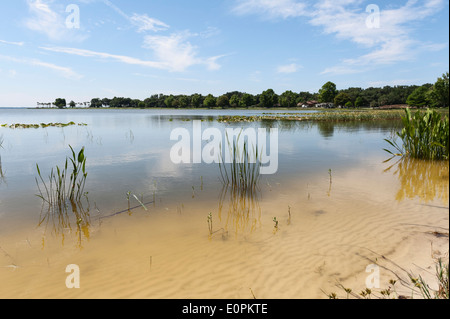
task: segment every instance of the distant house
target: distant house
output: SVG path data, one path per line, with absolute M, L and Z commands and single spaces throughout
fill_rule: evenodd
M 335 108 L 335 104 L 333 103 L 320 103 L 315 105 L 317 106 L 315 107 L 324 108 Z
M 304 103 L 299 103 L 298 106 L 303 108 L 312 107 L 316 107 L 319 102 L 314 100 L 310 101 L 308 101 Z

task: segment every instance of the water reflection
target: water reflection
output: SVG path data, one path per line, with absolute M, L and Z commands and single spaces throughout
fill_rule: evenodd
M 393 175 L 397 175 L 401 186 L 396 195 L 396 200 L 401 201 L 418 197 L 424 202 L 427 203 L 435 200 L 439 200 L 448 205 L 449 195 L 449 161 L 429 161 L 403 157 L 394 164 L 386 169 L 385 172 L 389 172 L 393 171 Z
M 227 185 L 223 186 L 219 199 L 219 219 L 224 221 L 225 226 L 224 227 L 225 231 L 233 233 L 237 236 L 241 234 L 245 235 L 250 234 L 260 226 L 261 210 L 259 203 L 260 197 L 260 193 L 257 189 L 250 192 L 244 192 L 235 187 L 230 187 Z
M 45 248 L 45 238 L 49 231 L 53 237 L 60 237 L 62 246 L 66 245 L 65 244 L 67 234 L 72 239 L 76 239 L 76 248 L 83 248 L 83 244 L 84 240 L 90 241 L 90 228 L 91 224 L 90 211 L 90 204 L 86 194 L 85 196 L 86 202 L 79 201 L 77 202 L 71 201 L 70 205 L 64 205 L 60 207 L 51 207 L 43 208 L 41 212 L 38 227 L 44 227 L 44 232 L 42 240 L 42 248 Z

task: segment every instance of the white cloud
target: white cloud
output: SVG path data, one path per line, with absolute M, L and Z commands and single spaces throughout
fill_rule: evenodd
M 28 8 L 32 16 L 25 20 L 25 26 L 31 30 L 44 34 L 51 40 L 60 40 L 81 41 L 86 39 L 86 35 L 80 33 L 78 29 L 74 29 L 66 27 L 66 17 L 63 15 L 58 13 L 49 6 L 52 1 L 38 0 L 27 0 Z
M 379 65 L 386 65 L 399 62 L 413 60 L 415 56 L 421 52 L 441 49 L 446 46 L 440 44 L 425 44 L 415 39 L 413 34 L 414 30 L 411 24 L 421 20 L 425 20 L 442 9 L 445 0 L 427 0 L 421 1 L 409 0 L 403 5 L 397 4 L 386 9 L 380 9 L 380 28 L 369 28 L 365 22 L 371 13 L 366 12 L 368 1 L 358 0 L 321 0 L 309 6 L 308 1 L 284 0 L 280 1 L 258 0 L 238 0 L 233 12 L 240 14 L 261 14 L 267 17 L 285 19 L 293 17 L 300 17 L 313 26 L 322 28 L 324 33 L 334 35 L 337 39 L 350 41 L 371 52 L 361 56 L 343 60 L 340 64 L 325 69 L 322 74 L 345 74 L 363 72 Z
M 194 65 L 206 65 L 209 70 L 216 70 L 221 67 L 216 61 L 223 56 L 219 56 L 207 58 L 201 58 L 197 56 L 197 51 L 195 47 L 185 40 L 186 34 L 173 34 L 170 36 L 146 36 L 144 46 L 150 49 L 155 53 L 156 61 L 143 60 L 132 57 L 82 49 L 62 47 L 41 47 L 41 49 L 48 51 L 86 57 L 91 57 L 114 61 L 127 64 L 153 68 L 177 72 L 181 72 Z
M 0 43 L 11 45 L 22 46 L 24 45 L 24 42 L 9 42 L 11 41 L 0 40 Z
M 104 59 L 108 59 L 120 62 L 127 64 L 136 65 L 155 68 L 164 69 L 169 67 L 169 65 L 160 62 L 150 61 L 141 60 L 133 57 L 111 54 L 102 52 L 97 52 L 89 50 L 79 49 L 75 48 L 55 47 L 41 47 L 41 49 L 54 52 L 80 56 L 87 57 L 92 57 Z
M 299 71 L 299 70 L 303 67 L 295 63 L 291 63 L 291 64 L 279 66 L 277 69 L 277 73 L 285 73 L 287 74 L 291 73 L 295 73 Z
M 240 15 L 253 14 L 262 14 L 267 17 L 272 18 L 289 18 L 303 16 L 307 14 L 307 5 L 301 2 L 293 0 L 276 0 L 278 1 L 270 0 L 239 0 L 234 8 L 233 12 Z
M 129 18 L 132 23 L 138 28 L 138 32 L 152 31 L 156 32 L 157 31 L 166 30 L 170 27 L 166 24 L 156 19 L 152 18 L 149 17 L 145 14 L 140 15 L 135 13 L 134 15 Z
M 13 57 L 0 55 L 0 59 L 6 60 L 12 62 L 30 65 L 33 66 L 43 67 L 51 70 L 54 71 L 64 77 L 69 79 L 73 79 L 78 80 L 82 78 L 82 76 L 68 67 L 64 67 L 34 59 L 22 58 L 23 59 Z
M 203 58 L 198 56 L 198 48 L 190 43 L 188 40 L 191 37 L 198 36 L 186 31 L 178 33 L 173 33 L 167 36 L 159 35 L 146 36 L 144 40 L 144 47 L 152 50 L 157 60 L 167 66 L 168 71 L 183 71 L 192 66 L 201 64 L 206 65 L 209 70 L 216 70 L 220 69 L 220 65 L 216 61 L 225 55 Z

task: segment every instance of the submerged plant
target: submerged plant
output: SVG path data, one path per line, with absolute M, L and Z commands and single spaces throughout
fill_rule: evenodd
M 408 156 L 419 159 L 438 160 L 449 160 L 449 120 L 447 116 L 443 117 L 437 111 L 428 109 L 424 114 L 419 111 L 413 115 L 408 107 L 405 111 L 405 116 L 402 117 L 403 127 L 402 131 L 396 134 L 402 141 L 402 145 L 398 145 L 395 140 L 384 139 L 395 148 L 395 153 L 386 149 L 386 151 L 395 156 Z
M 5 179 L 4 170 L 3 172 L 2 163 L 1 154 L 0 156 L 0 182 L 4 181 Z M 0 136 L 0 148 L 3 148 L 3 146 L 2 146 L 4 141 L 3 138 L 3 136 Z
M 241 134 L 239 134 L 236 140 L 230 142 L 227 134 L 227 140 L 229 151 L 231 155 L 230 163 L 226 164 L 226 161 L 222 153 L 219 162 L 219 168 L 223 184 L 237 190 L 244 195 L 249 195 L 257 190 L 260 177 L 261 162 L 260 161 L 261 155 L 258 151 L 258 146 L 253 146 L 251 150 L 246 139 L 241 144 L 239 141 Z
M 66 158 L 66 159 L 63 169 L 56 165 L 56 169 L 52 169 L 48 178 L 48 184 L 43 178 L 38 163 L 36 166 L 39 178 L 35 178 L 39 192 L 36 196 L 42 199 L 44 203 L 48 204 L 49 209 L 56 209 L 60 211 L 66 208 L 69 203 L 73 205 L 81 201 L 82 196 L 86 194 L 84 190 L 87 177 L 86 166 L 86 158 L 84 154 L 84 146 L 77 155 L 71 146 L 70 147 L 72 154 L 72 158 Z M 70 172 L 69 170 L 69 162 L 72 164 Z

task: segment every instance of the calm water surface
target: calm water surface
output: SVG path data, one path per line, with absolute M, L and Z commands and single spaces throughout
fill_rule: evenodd
M 165 248 L 169 250 L 181 246 L 191 238 L 208 244 L 207 214 L 212 213 L 216 235 L 231 242 L 237 238 L 248 240 L 260 236 L 273 236 L 273 218 L 277 217 L 282 226 L 278 238 L 287 238 L 292 247 L 284 242 L 277 242 L 277 248 L 286 247 L 288 256 L 305 256 L 304 260 L 291 260 L 292 265 L 311 261 L 311 267 L 304 270 L 313 279 L 323 262 L 319 260 L 305 258 L 310 254 L 309 249 L 299 253 L 296 241 L 311 242 L 308 247 L 316 252 L 327 247 L 328 251 L 337 251 L 333 244 L 344 232 L 343 228 L 337 229 L 330 242 L 316 234 L 305 235 L 316 227 L 332 228 L 349 219 L 343 227 L 358 239 L 361 231 L 369 238 L 388 238 L 399 231 L 391 226 L 404 224 L 409 214 L 419 224 L 425 210 L 436 209 L 441 215 L 439 221 L 448 221 L 448 162 L 432 163 L 417 161 L 383 162 L 390 157 L 383 149 L 387 147 L 385 140 L 398 128 L 399 123 L 393 122 L 331 124 L 298 122 L 220 123 L 216 120 L 218 115 L 261 115 L 265 111 L 149 110 L 54 110 L 0 109 L 0 124 L 26 123 L 33 124 L 56 122 L 67 123 L 71 121 L 88 125 L 61 128 L 15 129 L 0 127 L 0 136 L 3 142 L 0 152 L 3 175 L 0 181 L 0 245 L 14 234 L 21 233 L 24 238 L 37 231 L 44 235 L 41 250 L 52 240 L 67 246 L 68 238 L 73 237 L 77 247 L 91 247 L 94 255 L 104 248 L 93 249 L 102 240 L 97 231 L 107 223 L 118 221 L 132 234 L 150 217 L 156 235 L 162 228 L 168 232 L 182 219 L 180 241 Z M 279 128 L 278 170 L 276 174 L 262 176 L 259 189 L 251 198 L 242 199 L 223 189 L 218 164 L 172 164 L 169 151 L 176 142 L 169 139 L 173 129 L 184 128 L 192 132 L 194 120 L 201 120 L 202 129 L 216 127 L 224 134 L 228 127 L 243 128 L 251 127 Z M 42 207 L 42 201 L 36 196 L 38 192 L 36 181 L 38 163 L 44 178 L 57 165 L 62 166 L 70 153 L 69 144 L 77 151 L 85 147 L 88 176 L 85 189 L 88 193 L 76 216 L 53 216 Z M 292 297 L 304 296 L 283 286 L 270 288 L 260 284 L 261 296 L 274 297 L 268 291 L 281 291 L 277 296 Z M 213 296 L 190 287 L 193 296 Z M 242 288 L 230 287 L 219 296 L 238 296 L 228 293 Z M 175 240 L 173 235 L 160 235 L 160 240 Z M 318 291 L 303 290 L 315 297 Z M 262 242 L 255 246 L 263 254 Z M 146 211 L 132 195 L 145 204 Z M 376 224 L 380 225 L 378 231 L 369 227 Z M 4 264 L 11 263 L 11 258 L 5 257 Z M 131 195 L 129 212 L 127 194 Z M 334 260 L 339 264 L 345 265 L 344 260 Z M 261 256 L 255 252 L 254 258 L 260 260 Z M 291 225 L 295 225 L 288 231 L 285 225 Z M 321 218 L 322 222 L 318 224 L 316 218 Z M 352 222 L 361 219 L 359 225 Z M 20 296 L 20 285 L 16 284 Z

